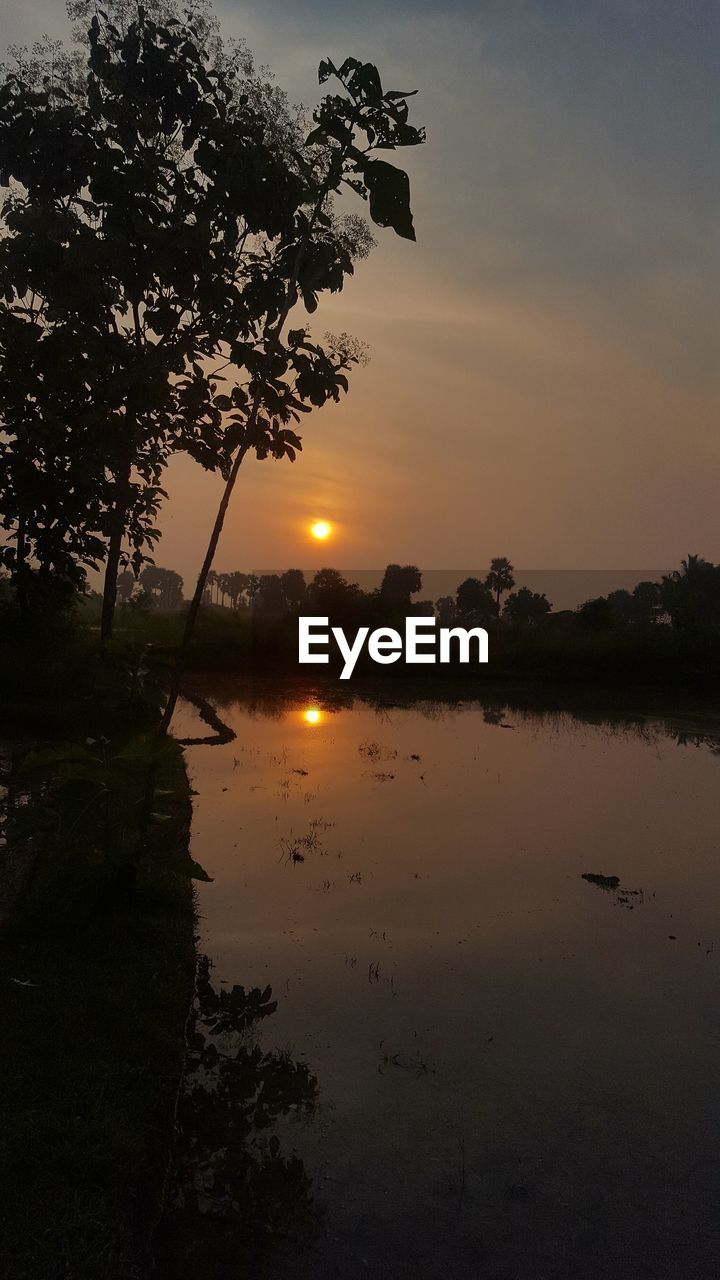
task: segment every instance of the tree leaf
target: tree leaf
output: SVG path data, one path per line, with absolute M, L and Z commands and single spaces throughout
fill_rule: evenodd
M 373 160 L 366 162 L 363 172 L 364 180 L 369 192 L 369 205 L 371 218 L 379 226 L 392 227 L 399 236 L 413 241 L 416 239 L 410 205 L 410 189 L 408 176 L 404 171 L 381 160 Z

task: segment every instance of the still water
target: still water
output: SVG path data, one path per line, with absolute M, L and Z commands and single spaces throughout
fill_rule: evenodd
M 510 710 L 495 702 L 334 705 L 309 691 L 273 695 L 219 682 L 203 691 L 237 738 L 224 744 L 186 748 L 194 791 L 193 855 L 214 880 L 199 886 L 201 948 L 212 960 L 216 985 L 270 988 L 278 1008 L 245 1033 L 271 1061 L 299 1064 L 314 1083 L 310 1106 L 293 1097 L 272 1111 L 272 1125 L 250 1138 L 301 1172 L 312 1211 L 304 1229 L 285 1224 L 280 1209 L 251 1271 L 285 1280 L 435 1277 L 529 1280 L 717 1277 L 720 1273 L 720 1018 L 718 896 L 720 757 L 713 736 L 670 720 L 593 718 Z M 175 729 L 180 737 L 208 735 L 194 707 L 185 703 Z M 242 1257 L 211 1274 L 244 1274 Z M 620 879 L 596 884 L 586 874 Z

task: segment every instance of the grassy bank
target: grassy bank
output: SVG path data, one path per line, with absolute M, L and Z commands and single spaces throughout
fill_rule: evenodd
M 143 749 L 157 717 L 156 698 L 146 687 L 141 689 L 131 661 L 104 661 L 88 647 L 45 650 L 45 667 L 33 669 L 26 652 L 15 654 L 15 689 L 5 688 L 5 704 L 16 739 L 8 821 L 8 844 L 32 848 L 32 872 L 0 935 L 3 1044 L 0 1096 L 2 1191 L 0 1198 L 1 1275 L 11 1280 L 127 1280 L 140 1276 L 151 1230 L 159 1214 L 194 971 L 194 911 L 188 845 L 191 802 L 181 749 L 171 742 L 159 762 L 154 816 L 142 855 L 137 857 L 138 825 L 147 767 Z

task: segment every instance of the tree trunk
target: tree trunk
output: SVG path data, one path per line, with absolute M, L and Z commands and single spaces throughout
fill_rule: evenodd
M 116 601 L 121 549 L 129 500 L 131 464 L 128 456 L 119 475 L 105 572 L 101 624 L 101 644 L 104 645 L 111 639 Z
M 160 732 L 167 733 L 178 699 L 185 655 L 193 632 L 197 616 L 201 606 L 208 575 L 210 571 L 223 527 L 227 510 L 242 462 L 249 446 L 244 446 L 238 451 L 223 493 L 202 567 L 198 576 L 192 600 L 187 614 L 183 637 L 175 662 L 168 701 L 161 721 Z

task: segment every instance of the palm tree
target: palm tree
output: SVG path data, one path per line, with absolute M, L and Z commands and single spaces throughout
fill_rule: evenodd
M 225 591 L 229 598 L 233 609 L 237 609 L 240 596 L 242 595 L 246 588 L 248 580 L 247 575 L 240 571 L 233 571 L 225 576 Z
M 215 571 L 210 570 L 207 576 L 206 583 L 206 587 L 208 594 L 211 605 L 212 603 L 213 588 L 217 586 L 218 575 Z
M 485 580 L 486 584 L 494 594 L 496 606 L 499 614 L 500 598 L 503 593 L 512 589 L 515 583 L 513 566 L 507 557 L 496 557 L 491 560 L 491 565 Z
M 229 577 L 231 576 L 225 573 L 217 575 L 217 584 L 221 597 L 220 603 L 224 608 L 226 595 L 229 595 Z

